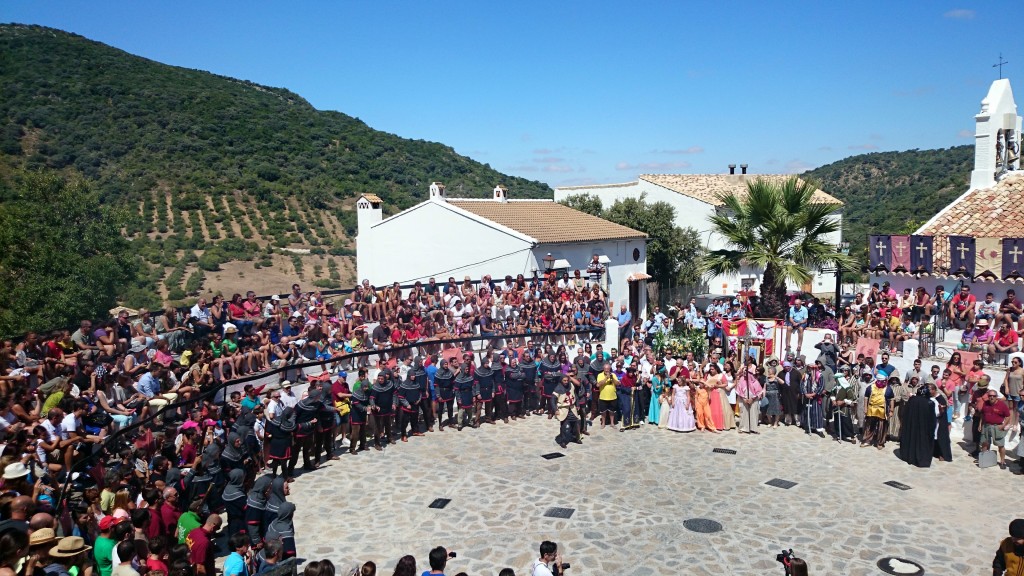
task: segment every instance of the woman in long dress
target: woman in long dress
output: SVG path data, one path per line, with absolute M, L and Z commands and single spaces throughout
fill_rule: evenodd
M 725 419 L 722 407 L 723 404 L 728 404 L 728 402 L 723 403 L 719 399 L 719 393 L 722 392 L 722 369 L 714 362 L 708 365 L 708 376 L 705 380 L 705 384 L 708 388 L 708 403 L 711 410 L 711 419 L 715 424 L 715 429 L 720 430 L 725 428 Z
M 696 426 L 691 406 L 690 391 L 685 382 L 680 378 L 673 387 L 673 393 L 671 411 L 668 426 L 669 430 L 680 432 L 688 432 L 694 430 Z
M 706 432 L 717 433 L 710 409 L 709 396 L 714 390 L 705 382 L 690 380 L 687 385 L 693 400 L 695 415 L 695 419 L 697 427 Z
M 673 387 L 669 385 L 670 381 L 666 381 L 663 387 L 662 393 L 659 397 L 660 406 L 658 428 L 661 429 L 667 429 L 671 414 L 671 407 L 672 397 L 674 393 Z
M 648 422 L 652 424 L 659 424 L 660 418 L 661 396 L 665 387 L 665 371 L 662 366 L 657 373 L 651 376 L 650 382 L 651 390 L 650 389 L 651 396 L 648 411 Z

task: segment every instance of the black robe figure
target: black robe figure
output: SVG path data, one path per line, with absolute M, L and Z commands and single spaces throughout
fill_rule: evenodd
M 553 352 L 550 352 L 541 364 L 539 369 L 542 380 L 542 389 L 541 393 L 542 403 L 542 410 L 548 414 L 550 420 L 555 414 L 555 405 L 554 390 L 561 380 L 561 365 L 556 358 Z
M 193 478 L 193 489 L 196 495 L 205 494 L 208 508 L 212 511 L 219 510 L 222 505 L 221 498 L 221 493 L 225 484 L 225 478 L 221 464 L 221 445 L 215 440 L 204 448 L 201 459 L 208 481 L 205 487 L 198 488 L 206 477 L 197 476 Z
M 434 376 L 435 388 L 437 395 L 437 412 L 436 417 L 438 420 L 439 430 L 443 430 L 446 424 L 450 426 L 454 419 L 454 401 L 455 397 L 454 388 L 454 381 L 455 375 L 449 368 L 448 360 L 442 359 L 439 363 L 439 368 Z M 443 415 L 447 411 L 447 418 Z
M 321 401 L 321 389 L 311 387 L 308 391 L 306 397 L 299 401 L 295 407 L 296 429 L 293 436 L 294 440 L 293 448 L 289 465 L 291 469 L 295 469 L 301 451 L 304 469 L 309 470 L 315 469 L 317 463 L 314 459 L 315 453 L 313 444 L 316 430 L 316 419 L 320 409 Z
M 367 450 L 367 433 L 369 405 L 369 399 L 365 387 L 361 386 L 352 390 L 351 401 L 351 407 L 349 415 L 351 428 L 349 453 L 355 455 L 360 451 Z
M 454 390 L 458 407 L 458 411 L 456 420 L 457 430 L 461 430 L 465 424 L 466 417 L 470 420 L 470 425 L 475 428 L 480 424 L 475 417 L 475 403 L 478 392 L 476 382 L 468 363 L 463 363 L 460 367 L 459 371 L 454 380 Z
M 265 475 L 257 478 L 248 495 L 245 512 L 246 528 L 251 546 L 256 546 L 262 542 L 262 537 L 265 531 L 264 519 L 268 495 L 272 484 L 272 477 Z
M 313 464 L 320 464 L 321 455 L 325 455 L 327 460 L 335 458 L 334 451 L 337 410 L 334 405 L 330 382 L 323 384 L 324 388 L 321 392 L 321 400 L 317 407 L 316 424 L 313 445 Z
M 382 370 L 378 375 L 375 382 L 369 391 L 370 413 L 374 420 L 376 435 L 374 445 L 374 449 L 381 450 L 383 445 L 390 443 L 392 436 L 392 425 L 395 406 L 395 395 L 397 387 L 390 370 Z
M 263 525 L 268 526 L 276 519 L 281 505 L 287 502 L 286 491 L 287 482 L 285 477 L 281 476 L 277 476 L 272 481 L 265 508 Z
M 494 385 L 494 371 L 491 365 L 490 358 L 485 357 L 479 367 L 475 370 L 474 375 L 478 390 L 477 394 L 479 399 L 477 406 L 477 410 L 476 417 L 479 422 L 487 422 L 494 424 L 493 402 L 495 386 Z
M 424 425 L 428 431 L 433 431 L 433 408 L 428 375 L 423 367 L 423 361 L 421 357 L 417 356 L 414 360 L 413 365 L 409 373 L 420 387 L 420 400 L 417 407 L 420 411 Z
M 526 383 L 526 373 L 518 360 L 513 358 L 509 369 L 505 374 L 506 392 L 509 409 L 510 414 L 513 420 L 523 417 L 523 409 L 524 395 Z
M 422 394 L 422 390 L 411 370 L 406 379 L 398 389 L 396 395 L 400 416 L 399 429 L 402 442 L 407 442 L 408 436 L 423 436 L 419 429 L 418 420 L 419 407 Z
M 524 386 L 523 413 L 528 414 L 538 409 L 539 404 L 538 402 L 539 394 L 537 388 L 538 378 L 538 366 L 536 362 L 529 353 L 524 352 L 521 364 L 525 377 Z
M 918 394 L 911 397 L 903 408 L 904 412 L 901 421 L 899 458 L 909 464 L 919 467 L 930 467 L 935 447 L 936 415 L 936 406 L 927 395 L 927 387 L 921 386 Z
M 505 368 L 502 362 L 501 354 L 495 353 L 491 361 L 491 369 L 493 373 L 494 390 L 493 405 L 493 414 L 495 419 L 500 418 L 507 424 L 509 414 L 508 410 L 507 397 Z
M 296 428 L 294 408 L 290 407 L 277 413 L 275 418 L 268 420 L 266 427 L 267 441 L 267 459 L 272 472 L 276 475 L 278 466 L 282 466 L 284 475 L 290 477 L 295 474 L 291 464 L 291 458 L 293 442 L 293 435 Z
M 244 473 L 242 469 L 234 468 L 228 474 L 227 483 L 222 494 L 222 498 L 228 517 L 227 535 L 230 536 L 245 531 L 246 527 L 245 511 L 246 507 L 246 495 L 243 489 Z
M 280 507 L 278 515 L 274 522 L 267 526 L 266 535 L 266 540 L 276 539 L 281 540 L 283 547 L 282 560 L 296 557 L 297 553 L 296 549 L 293 518 L 296 508 L 294 504 L 289 502 L 284 502 Z
M 948 412 L 949 408 L 947 399 L 944 395 L 937 393 L 931 399 L 934 405 L 937 409 L 935 438 L 933 456 L 948 462 L 952 460 L 952 455 L 949 431 Z
M 778 375 L 782 381 L 779 387 L 782 406 L 784 415 L 790 415 L 795 423 L 802 418 L 801 410 L 802 404 L 800 397 L 801 384 L 803 379 L 803 372 L 799 370 L 793 369 L 789 371 L 784 370 Z

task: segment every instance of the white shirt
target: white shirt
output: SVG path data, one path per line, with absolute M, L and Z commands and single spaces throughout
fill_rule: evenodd
M 299 400 L 293 393 L 289 393 L 285 391 L 282 391 L 280 402 L 284 408 L 295 407 Z
M 61 436 L 62 440 L 68 440 L 70 437 L 70 433 L 75 432 L 81 428 L 81 420 L 75 417 L 74 413 L 67 413 L 61 424 L 62 434 Z
M 539 560 L 535 560 L 531 568 L 530 576 L 553 576 L 551 571 L 546 564 Z
M 267 405 L 265 411 L 268 418 L 274 418 L 278 413 L 281 408 L 281 402 L 272 398 Z
M 51 442 L 56 439 L 61 439 L 63 435 L 62 425 L 54 425 L 49 419 L 45 419 L 41 424 L 47 432 L 49 436 L 47 439 L 48 442 Z

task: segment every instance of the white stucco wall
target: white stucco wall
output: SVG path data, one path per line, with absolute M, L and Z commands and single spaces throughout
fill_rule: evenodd
M 359 280 L 368 279 L 375 285 L 426 280 L 433 275 L 442 284 L 450 275 L 459 280 L 468 275 L 477 280 L 483 274 L 530 274 L 533 264 L 532 243 L 498 228 L 486 226 L 475 220 L 437 203 L 428 201 L 413 207 L 360 232 L 357 238 L 357 275 Z
M 497 280 L 506 275 L 530 277 L 534 270 L 544 271 L 543 258 L 550 252 L 554 258 L 568 260 L 571 272 L 578 268 L 584 273 L 594 253 L 608 256 L 609 298 L 617 304 L 624 302 L 628 304 L 629 286 L 625 279 L 631 274 L 646 272 L 646 241 L 641 239 L 552 244 L 540 243 L 535 245 L 529 238 L 497 225 L 490 225 L 442 202 L 427 201 L 365 229 L 361 228 L 357 237 L 357 275 L 359 280 L 368 279 L 377 286 L 398 282 L 404 284 L 433 277 L 442 285 L 450 275 L 460 281 L 467 275 L 476 280 L 487 273 Z M 641 290 L 640 309 L 646 306 L 646 290 Z M 633 249 L 639 250 L 639 260 L 633 261 Z
M 600 198 L 605 209 L 619 200 L 630 198 L 640 198 L 643 194 L 648 202 L 666 202 L 675 208 L 675 224 L 683 228 L 690 227 L 697 231 L 701 242 L 706 249 L 713 250 L 724 248 L 725 242 L 717 235 L 712 233 L 709 219 L 716 209 L 712 205 L 644 180 L 638 180 L 634 182 L 620 184 L 598 185 L 587 187 L 555 188 L 554 201 L 561 201 L 571 195 L 589 194 Z M 752 289 L 759 289 L 762 271 L 747 267 L 738 274 L 721 275 L 713 278 L 707 284 L 709 293 L 720 294 L 732 294 L 742 289 L 744 280 L 750 280 Z M 834 293 L 836 284 L 834 273 L 814 273 L 811 288 L 814 293 Z M 826 241 L 832 244 L 838 244 L 840 240 L 840 233 L 827 235 Z M 803 287 L 789 282 L 788 289 L 799 290 Z

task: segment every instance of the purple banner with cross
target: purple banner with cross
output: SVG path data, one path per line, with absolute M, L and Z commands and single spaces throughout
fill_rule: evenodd
M 869 267 L 870 271 L 890 271 L 891 257 L 890 236 L 884 235 L 870 235 L 868 247 L 869 257 Z
M 1002 238 L 1002 279 L 1024 276 L 1024 238 Z
M 949 243 L 950 263 L 949 273 L 955 275 L 964 275 L 972 278 L 975 276 L 976 258 L 976 243 L 974 238 L 965 236 L 948 236 Z
M 932 273 L 933 267 L 934 237 L 930 236 L 916 236 L 910 236 L 910 267 L 909 271 L 913 273 L 923 273 L 928 274 Z

